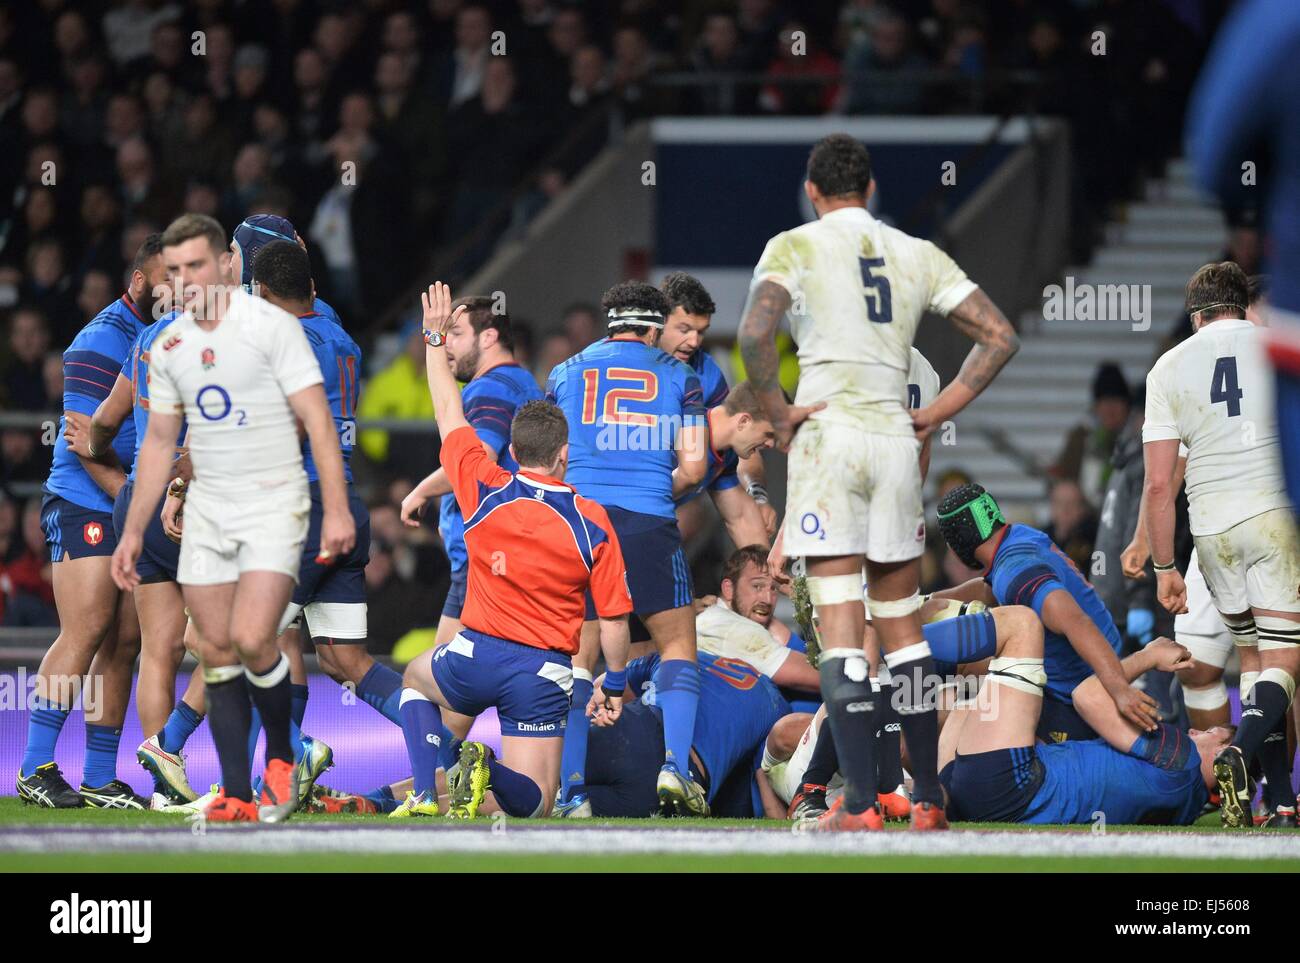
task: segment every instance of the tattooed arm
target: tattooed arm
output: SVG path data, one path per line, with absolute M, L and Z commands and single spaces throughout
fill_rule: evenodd
M 967 356 L 956 378 L 944 388 L 931 404 L 913 412 L 913 423 L 919 438 L 924 439 L 941 424 L 961 411 L 986 388 L 1019 348 L 1019 338 L 1008 320 L 981 289 L 976 289 L 948 315 L 958 330 L 975 340 L 976 345 Z
M 791 296 L 785 288 L 773 281 L 761 281 L 751 290 L 739 329 L 739 343 L 747 379 L 757 391 L 776 429 L 776 441 L 784 450 L 793 435 L 793 427 L 790 423 L 788 406 L 778 380 L 780 362 L 775 340 L 778 326 L 791 304 Z

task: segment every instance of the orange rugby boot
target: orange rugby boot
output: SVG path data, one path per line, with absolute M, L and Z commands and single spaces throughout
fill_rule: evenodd
M 911 831 L 941 831 L 950 829 L 943 807 L 927 802 L 913 804 L 911 812 Z

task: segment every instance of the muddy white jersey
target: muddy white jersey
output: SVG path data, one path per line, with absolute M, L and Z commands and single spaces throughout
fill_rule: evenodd
M 932 243 L 883 224 L 861 207 L 839 208 L 812 222 L 779 234 L 769 241 L 754 271 L 753 284 L 771 280 L 791 294 L 790 326 L 799 351 L 800 375 L 796 404 L 827 403 L 814 419 L 841 423 L 879 434 L 909 436 L 914 433 L 905 408 L 911 347 L 924 311 L 947 315 L 977 288 L 949 256 Z
M 1197 536 L 1220 534 L 1251 517 L 1288 505 L 1282 474 L 1274 398 L 1274 377 L 1263 350 L 1264 331 L 1245 319 L 1221 319 L 1206 324 L 1185 341 L 1166 352 L 1148 374 L 1143 442 L 1178 439 L 1187 450 L 1186 483 L 1191 533 Z
M 298 318 L 266 301 L 239 291 L 231 296 L 223 319 L 212 331 L 202 329 L 187 312 L 158 334 L 151 353 L 150 376 L 150 410 L 181 413 L 187 417 L 196 491 L 224 495 L 246 494 L 306 483 L 295 417 L 286 397 L 323 380 L 320 369 Z
M 912 347 L 906 387 L 905 406 L 909 411 L 927 406 L 935 400 L 941 389 L 941 380 L 932 366 L 920 351 Z
M 698 613 L 696 620 L 697 643 L 699 650 L 721 658 L 737 659 L 746 663 L 763 675 L 771 678 L 778 672 L 793 650 L 781 645 L 764 626 L 734 611 L 720 601 Z

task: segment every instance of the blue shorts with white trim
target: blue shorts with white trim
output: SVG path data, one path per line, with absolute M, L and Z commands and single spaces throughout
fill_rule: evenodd
M 432 661 L 432 677 L 452 710 L 468 716 L 477 716 L 489 707 L 496 707 L 503 736 L 556 737 L 563 735 L 569 709 L 572 686 L 571 658 L 567 655 L 511 641 L 466 628 L 448 643 L 437 650 Z

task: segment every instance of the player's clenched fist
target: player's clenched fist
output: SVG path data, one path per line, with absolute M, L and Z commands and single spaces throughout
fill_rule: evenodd
M 1176 615 L 1188 612 L 1186 586 L 1182 576 L 1176 569 L 1157 572 L 1157 597 L 1161 604 L 1170 612 Z
M 320 547 L 316 562 L 327 565 L 350 552 L 355 544 L 355 524 L 350 511 L 333 512 L 326 510 L 322 520 Z

